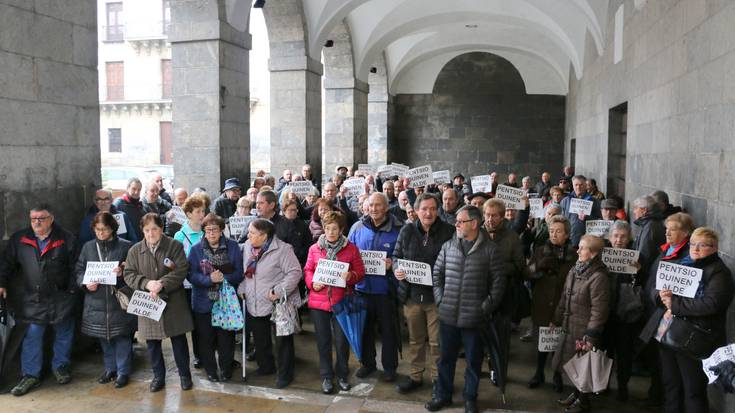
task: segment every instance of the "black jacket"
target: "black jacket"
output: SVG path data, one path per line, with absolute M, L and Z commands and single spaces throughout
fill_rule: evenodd
M 493 244 L 497 249 L 496 259 L 503 268 L 503 275 L 508 278 L 504 299 L 501 305 L 500 312 L 509 316 L 515 313 L 521 300 L 519 296 L 523 291 L 521 289 L 523 280 L 529 278 L 529 272 L 526 262 L 522 244 L 519 236 L 512 228 L 512 224 L 505 219 L 502 226 L 494 231 L 494 238 L 489 239 L 489 243 Z
M 54 224 L 46 246 L 42 251 L 39 250 L 35 236 L 31 228 L 19 231 L 11 236 L 0 267 L 0 287 L 5 288 L 11 283 L 19 289 L 15 309 L 19 321 L 43 325 L 52 324 L 63 321 L 73 316 L 78 292 L 74 271 L 77 255 L 76 240 L 71 233 Z M 13 279 L 21 278 L 16 284 Z M 17 294 L 11 289 L 11 295 Z
M 460 241 L 456 235 L 444 244 L 438 256 L 433 269 L 434 297 L 438 307 L 438 313 L 440 321 L 449 325 L 461 328 L 475 328 L 480 326 L 498 307 L 505 292 L 507 277 L 503 276 L 502 262 L 496 258 L 497 251 L 496 247 L 488 241 L 488 236 L 484 231 L 480 231 L 478 236 L 471 248 L 465 254 Z
M 634 223 L 641 229 L 638 235 L 634 241 L 633 248 L 639 251 L 639 260 L 641 267 L 645 275 L 650 270 L 651 266 L 658 256 L 660 251 L 660 246 L 666 242 L 666 238 L 665 234 L 666 230 L 661 216 L 657 214 L 649 214 L 634 221 Z
M 223 192 L 219 197 L 215 199 L 214 204 L 214 212 L 226 221 L 228 221 L 231 216 L 235 214 L 236 210 L 236 202 L 229 199 Z
M 302 267 L 305 265 L 309 247 L 312 245 L 312 236 L 308 226 L 304 221 L 299 218 L 291 221 L 277 213 L 269 220 L 274 224 L 276 235 L 280 240 L 285 242 L 292 246 L 295 254 L 299 261 Z M 245 231 L 241 235 L 237 243 L 244 244 L 247 240 L 247 232 Z
M 437 217 L 436 221 L 432 224 L 427 235 L 420 222 L 404 225 L 399 234 L 393 253 L 393 259 L 405 259 L 427 263 L 433 267 L 440 251 L 444 243 L 452 238 L 455 231 L 453 226 L 448 224 Z M 398 291 L 398 298 L 403 304 L 408 300 L 417 303 L 430 303 L 434 302 L 432 287 L 418 284 L 412 284 L 404 280 L 399 282 Z

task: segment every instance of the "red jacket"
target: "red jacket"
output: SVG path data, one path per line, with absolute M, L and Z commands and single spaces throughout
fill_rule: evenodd
M 331 312 L 331 306 L 341 301 L 345 294 L 346 288 L 327 286 L 319 291 L 314 291 L 312 287 L 312 281 L 316 267 L 320 258 L 326 258 L 326 250 L 319 247 L 317 242 L 309 248 L 307 260 L 304 270 L 305 282 L 309 291 L 308 307 L 315 309 Z M 353 243 L 348 242 L 343 249 L 337 253 L 337 261 L 349 263 L 349 271 L 354 274 L 347 283 L 347 287 L 351 289 L 364 278 L 365 272 L 364 266 L 358 249 Z M 331 290 L 331 299 L 329 296 Z

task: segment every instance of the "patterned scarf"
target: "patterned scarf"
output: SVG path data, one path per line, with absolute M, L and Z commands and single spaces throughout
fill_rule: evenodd
M 221 243 L 214 249 L 210 246 L 208 240 L 202 240 L 204 258 L 200 262 L 201 269 L 204 274 L 209 275 L 217 268 L 220 268 L 225 265 L 230 263 L 227 251 L 226 244 Z M 211 301 L 216 301 L 220 298 L 219 293 L 220 284 L 218 283 L 208 288 L 208 296 Z
M 347 243 L 347 239 L 344 235 L 340 235 L 339 239 L 334 243 L 329 242 L 326 238 L 326 235 L 322 234 L 318 239 L 318 243 L 319 247 L 327 252 L 326 258 L 329 260 L 337 260 L 337 253 L 345 247 Z
M 256 270 L 258 262 L 263 255 L 269 248 L 273 238 L 269 238 L 261 247 L 257 248 L 251 246 L 251 253 L 249 258 L 246 264 L 245 276 L 248 278 L 252 278 Z

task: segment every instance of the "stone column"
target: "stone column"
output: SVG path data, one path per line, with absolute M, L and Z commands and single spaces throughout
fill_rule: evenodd
M 389 97 L 385 64 L 381 54 L 381 57 L 375 66 L 377 73 L 370 73 L 369 78 L 370 91 L 368 97 L 368 163 L 375 165 L 385 164 L 388 160 L 388 141 Z
M 172 45 L 173 89 L 173 135 L 175 184 L 191 190 L 196 187 L 204 187 L 214 198 L 219 193 L 226 178 L 237 177 L 247 186 L 250 176 L 249 111 L 249 51 L 251 47 L 251 37 L 249 33 L 237 30 L 220 18 L 217 2 L 198 1 L 172 2 L 172 16 L 173 26 L 170 39 Z
M 367 163 L 367 154 L 368 144 L 367 137 L 368 115 L 368 84 L 355 79 L 327 79 L 325 81 L 325 155 L 324 163 L 327 176 L 334 173 L 336 166 L 340 165 L 357 167 L 358 163 Z

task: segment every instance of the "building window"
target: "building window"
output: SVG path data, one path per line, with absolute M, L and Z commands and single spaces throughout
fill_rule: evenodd
M 123 2 L 117 2 L 115 3 L 106 3 L 106 40 L 112 42 L 124 40 L 124 27 L 122 11 L 123 12 Z
M 170 0 L 163 0 L 162 3 L 162 33 L 167 35 L 169 33 L 171 25 L 171 15 Z
M 109 101 L 119 101 L 124 100 L 124 62 L 106 62 L 107 99 Z
M 161 60 L 161 68 L 162 90 L 162 99 L 170 99 L 172 95 L 172 81 L 171 64 L 171 60 Z
M 121 128 L 112 128 L 108 130 L 108 152 L 116 152 L 121 153 L 122 151 L 121 132 Z

